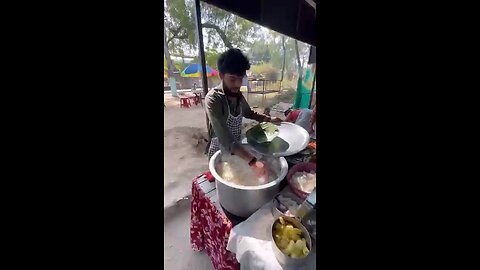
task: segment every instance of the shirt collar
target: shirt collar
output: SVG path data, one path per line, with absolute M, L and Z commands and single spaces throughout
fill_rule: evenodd
M 223 87 L 223 81 L 221 81 L 219 85 L 214 88 L 219 94 L 225 95 Z

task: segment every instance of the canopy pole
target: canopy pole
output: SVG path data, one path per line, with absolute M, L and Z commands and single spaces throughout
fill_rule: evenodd
M 195 8 L 197 35 L 199 50 L 200 64 L 201 66 L 202 82 L 204 97 L 208 92 L 208 85 L 206 69 L 206 65 L 204 48 L 203 37 L 201 18 L 201 13 L 200 0 L 195 0 Z
M 201 70 L 202 79 L 203 93 L 201 102 L 204 102 L 206 94 L 208 93 L 208 85 L 206 69 L 206 65 L 204 48 L 203 37 L 201 17 L 201 11 L 200 0 L 195 0 L 195 17 L 197 32 L 197 36 L 199 51 Z M 209 138 L 210 136 L 210 126 L 208 116 L 206 112 L 205 110 L 205 112 L 207 129 L 208 133 Z

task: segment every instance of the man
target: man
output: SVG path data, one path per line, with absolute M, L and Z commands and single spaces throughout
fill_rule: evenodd
M 313 131 L 312 128 L 312 124 L 311 120 L 313 115 L 314 115 L 312 110 L 308 109 L 297 109 L 293 110 L 289 109 L 283 113 L 287 117 L 285 122 L 289 122 L 294 123 L 302 127 L 310 133 Z
M 256 160 L 255 156 L 245 149 L 241 144 L 241 129 L 243 117 L 255 120 L 259 122 L 271 122 L 277 124 L 282 120 L 278 118 L 272 118 L 257 113 L 252 110 L 240 91 L 242 84 L 242 80 L 250 66 L 249 60 L 245 57 L 239 49 L 230 49 L 219 56 L 217 64 L 221 81 L 220 85 L 209 91 L 205 97 L 207 115 L 210 123 L 209 130 L 210 139 L 211 138 L 208 155 L 209 160 L 219 149 L 224 153 L 230 153 L 238 156 L 248 163 L 258 176 L 262 177 L 267 176 L 267 167 L 261 162 Z

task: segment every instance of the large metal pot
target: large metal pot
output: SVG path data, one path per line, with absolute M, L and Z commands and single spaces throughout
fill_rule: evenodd
M 216 170 L 217 166 L 221 160 L 221 152 L 219 149 L 211 158 L 209 164 L 209 169 L 216 180 L 216 188 L 220 204 L 230 213 L 240 217 L 248 217 L 268 202 L 272 200 L 279 191 L 279 184 L 285 177 L 288 171 L 288 164 L 284 157 L 277 158 L 271 157 L 262 157 L 261 160 L 267 163 L 267 164 L 276 174 L 278 176 L 275 180 L 263 185 L 255 186 L 242 186 L 226 181 L 219 176 Z

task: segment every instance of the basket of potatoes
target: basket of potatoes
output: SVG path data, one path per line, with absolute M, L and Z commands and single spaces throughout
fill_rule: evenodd
M 306 228 L 302 225 L 300 221 L 295 218 L 286 216 L 281 216 L 275 220 L 272 225 L 272 244 L 274 253 L 280 264 L 291 266 L 298 266 L 303 264 L 310 253 L 312 246 L 311 238 Z

